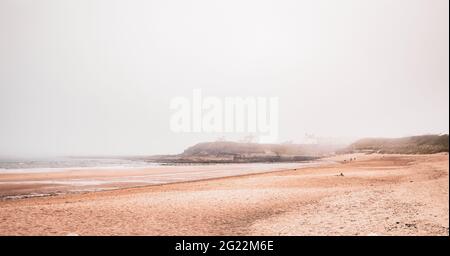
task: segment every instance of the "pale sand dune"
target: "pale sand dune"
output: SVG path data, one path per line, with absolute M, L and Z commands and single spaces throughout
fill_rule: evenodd
M 449 235 L 449 171 L 447 154 L 429 155 L 358 155 L 356 161 L 309 168 L 198 181 L 99 192 L 17 200 L 0 201 L 0 235 L 7 235 L 223 235 Z M 333 160 L 342 161 L 350 156 L 341 157 Z

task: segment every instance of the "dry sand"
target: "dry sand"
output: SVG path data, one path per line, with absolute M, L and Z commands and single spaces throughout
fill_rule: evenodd
M 90 235 L 449 235 L 449 163 L 448 154 L 423 155 L 357 155 L 357 160 L 349 162 L 344 160 L 354 156 L 340 156 L 333 159 L 339 162 L 324 166 L 214 179 L 89 193 L 0 201 L 0 235 L 65 235 L 69 234 Z

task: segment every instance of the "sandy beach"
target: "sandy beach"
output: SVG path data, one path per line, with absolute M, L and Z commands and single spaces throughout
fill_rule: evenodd
M 44 168 L 4 169 L 0 170 L 0 200 L 4 200 L 48 196 L 62 195 L 72 193 L 89 192 L 111 190 L 135 187 L 202 180 L 259 173 L 263 173 L 283 170 L 304 168 L 310 166 L 316 166 L 325 164 L 331 162 L 326 160 L 320 160 L 316 161 L 291 163 L 248 163 L 226 164 L 192 164 L 170 165 L 149 165 L 145 167 L 90 167 L 82 168 L 78 167 L 66 168 Z
M 0 235 L 445 235 L 449 236 L 449 159 L 447 153 L 428 155 L 343 155 L 328 159 L 330 163 L 312 167 L 266 170 L 262 173 L 254 172 L 225 177 L 212 176 L 205 180 L 182 180 L 172 184 L 144 184 L 136 188 L 120 188 L 108 191 L 90 192 L 31 198 L 0 200 Z M 27 177 L 16 174 L 1 177 L 1 181 L 14 180 L 48 180 L 56 177 L 40 174 L 31 174 Z M 80 178 L 81 172 L 62 172 L 51 175 L 60 175 L 59 179 Z M 3 188 L 2 194 L 6 194 L 14 188 Z M 106 175 L 96 178 L 106 180 L 113 176 Z M 30 186 L 30 191 L 39 189 Z

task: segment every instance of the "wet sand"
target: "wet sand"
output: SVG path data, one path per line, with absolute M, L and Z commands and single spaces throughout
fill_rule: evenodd
M 320 166 L 256 174 L 252 173 L 234 177 L 214 178 L 208 180 L 194 181 L 85 193 L 0 201 L 0 235 L 65 235 L 69 234 L 88 235 L 449 235 L 449 163 L 448 154 L 423 155 L 374 155 L 341 156 L 330 159 L 338 162 Z M 356 161 L 346 162 L 350 157 L 357 157 Z
M 317 166 L 330 161 L 317 160 L 319 161 L 291 163 L 256 163 L 189 165 L 173 165 L 169 166 L 155 165 L 144 167 L 129 167 L 119 168 L 115 167 L 93 168 L 58 168 L 36 169 L 22 169 L 4 170 L 0 171 L 0 200 L 14 199 L 45 196 L 58 195 L 73 193 L 99 191 L 128 188 L 150 185 L 164 184 L 208 179 L 251 174 L 256 173 L 263 173 L 296 168 L 304 168 L 308 166 Z

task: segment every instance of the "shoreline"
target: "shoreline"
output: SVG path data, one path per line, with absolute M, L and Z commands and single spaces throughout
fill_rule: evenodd
M 256 174 L 283 171 L 293 169 L 298 169 L 329 164 L 329 161 L 317 160 L 316 161 L 281 163 L 246 163 L 194 165 L 155 166 L 118 168 L 100 167 L 72 168 L 42 169 L 39 171 L 25 169 L 12 172 L 0 173 L 0 201 L 63 195 L 68 194 L 84 193 L 95 192 L 152 186 L 163 184 L 173 184 L 196 181 L 209 180 L 226 177 L 235 177 Z M 203 168 L 200 172 L 196 172 L 196 168 Z
M 0 235 L 65 235 L 71 233 L 82 235 L 448 235 L 448 154 L 429 155 L 371 155 L 358 157 L 357 161 L 346 163 L 339 162 L 322 166 L 219 178 L 97 192 L 15 200 L 0 201 Z

